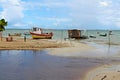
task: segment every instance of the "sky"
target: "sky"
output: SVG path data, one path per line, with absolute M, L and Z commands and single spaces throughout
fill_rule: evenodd
M 120 0 L 0 0 L 0 19 L 4 18 L 7 22 L 8 20 L 8 26 L 5 28 L 17 28 L 26 29 L 34 27 L 38 27 L 52 29 L 118 29 L 116 30 L 120 29 Z

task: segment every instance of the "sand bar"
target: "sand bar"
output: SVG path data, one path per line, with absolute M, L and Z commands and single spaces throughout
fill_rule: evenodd
M 56 56 L 65 57 L 76 57 L 91 58 L 95 58 L 99 59 L 97 58 L 102 59 L 107 58 L 110 57 L 108 58 L 118 56 L 119 48 L 120 47 L 112 47 L 112 45 L 109 49 L 108 45 L 98 44 L 95 43 L 94 45 L 93 43 L 91 44 L 92 43 L 80 42 L 72 41 L 71 44 L 68 40 L 67 43 L 69 43 L 70 46 L 66 47 L 56 48 L 52 48 L 48 49 L 49 51 L 48 50 L 49 53 L 48 54 Z M 64 42 L 66 42 L 65 40 Z
M 8 49 L 13 50 L 39 50 L 47 48 L 55 48 L 68 46 L 67 43 L 65 43 L 63 44 L 58 42 L 54 40 L 40 39 L 35 40 L 31 39 L 27 39 L 26 42 L 25 42 L 23 38 L 15 37 L 13 37 L 13 41 L 9 42 L 6 41 L 6 37 L 5 39 L 4 37 L 2 41 L 0 41 L 0 49 L 3 50 L 10 50 Z
M 88 56 L 91 55 L 91 53 L 88 53 L 89 51 L 92 51 L 97 48 L 96 48 L 90 45 L 85 43 L 75 42 L 75 41 L 72 42 L 72 44 L 69 41 L 65 41 L 63 42 L 64 45 L 64 42 L 69 44 L 69 46 L 66 47 L 61 47 L 61 48 L 50 48 L 50 49 L 48 49 L 49 51 L 48 51 L 49 53 L 47 54 L 54 55 L 54 56 L 61 56 L 61 57 L 85 57 L 85 56 Z M 87 52 L 87 53 L 86 53 Z M 83 54 L 84 53 L 84 54 Z

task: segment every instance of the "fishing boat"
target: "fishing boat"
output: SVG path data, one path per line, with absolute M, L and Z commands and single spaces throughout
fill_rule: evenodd
M 52 32 L 48 33 L 43 33 L 43 30 L 40 28 L 36 29 L 33 29 L 32 33 L 31 31 L 30 33 L 33 39 L 52 39 L 53 33 Z
M 21 36 L 21 33 L 13 33 L 15 34 L 10 34 L 10 36 Z

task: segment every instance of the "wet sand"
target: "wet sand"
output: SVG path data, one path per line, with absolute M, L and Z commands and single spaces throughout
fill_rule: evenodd
M 48 54 L 61 57 L 76 57 L 80 58 L 78 57 L 91 58 L 104 59 L 105 58 L 117 55 L 119 51 L 119 48 L 117 47 L 112 46 L 110 47 L 107 45 L 100 44 L 102 45 L 98 44 L 95 44 L 91 43 L 93 44 L 78 42 L 72 42 L 72 45 L 68 47 L 54 48 L 50 48 L 46 49 L 50 52 Z
M 71 45 L 67 47 L 55 48 L 50 48 L 46 49 L 50 52 L 48 54 L 56 56 L 67 57 L 81 57 L 79 56 L 84 57 L 85 55 L 86 53 L 86 57 L 89 53 L 87 52 L 92 51 L 96 48 L 93 46 L 91 46 L 85 43 L 75 42 L 71 42 L 73 43 L 68 45 Z M 84 55 L 82 54 L 83 52 L 84 54 Z M 70 42 L 69 41 L 69 43 L 70 43 Z

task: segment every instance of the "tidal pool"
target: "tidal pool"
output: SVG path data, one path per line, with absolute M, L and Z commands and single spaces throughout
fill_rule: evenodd
M 60 57 L 52 56 L 47 54 L 47 51 L 43 50 L 39 51 L 29 50 L 0 50 L 0 80 L 83 80 L 84 77 L 87 71 L 97 66 L 99 66 L 107 63 L 107 61 L 105 60 L 94 59 L 84 58 L 70 58 Z

